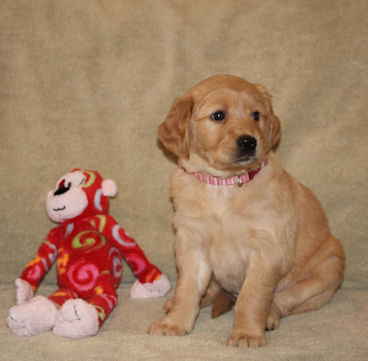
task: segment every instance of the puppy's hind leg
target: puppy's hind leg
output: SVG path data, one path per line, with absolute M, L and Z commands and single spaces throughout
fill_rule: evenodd
M 319 250 L 310 261 L 296 277 L 300 281 L 297 281 L 290 286 L 280 291 L 275 293 L 271 306 L 271 311 L 266 323 L 266 329 L 271 330 L 277 328 L 279 325 L 281 317 L 285 317 L 291 314 L 305 312 L 318 309 L 331 300 L 334 294 L 342 282 L 344 267 L 344 253 L 342 247 L 335 238 L 331 236 L 329 240 L 333 247 L 324 247 Z
M 230 295 L 230 294 L 223 290 L 220 290 L 215 296 L 211 313 L 212 318 L 216 318 L 225 313 L 231 310 L 235 304 L 236 299 Z
M 213 303 L 211 314 L 211 318 L 216 318 L 232 309 L 235 303 L 235 298 L 224 290 L 218 284 L 213 278 L 205 295 L 202 298 L 200 306 L 205 307 Z

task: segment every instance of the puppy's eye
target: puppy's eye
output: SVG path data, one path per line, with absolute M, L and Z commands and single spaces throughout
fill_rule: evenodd
M 217 121 L 221 121 L 225 119 L 225 113 L 222 111 L 218 111 L 216 112 L 211 115 L 211 119 Z
M 252 113 L 252 116 L 255 121 L 259 121 L 260 117 L 260 115 L 259 111 L 256 111 Z

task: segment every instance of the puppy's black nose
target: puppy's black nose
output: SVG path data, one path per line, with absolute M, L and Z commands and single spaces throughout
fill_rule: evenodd
M 257 140 L 253 137 L 249 135 L 242 135 L 244 136 L 240 136 L 237 140 L 237 144 L 240 151 L 240 154 L 244 156 L 246 155 L 250 156 L 254 154 L 257 146 Z

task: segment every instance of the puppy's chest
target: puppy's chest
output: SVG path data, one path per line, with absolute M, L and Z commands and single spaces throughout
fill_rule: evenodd
M 229 192 L 225 189 L 220 189 L 204 194 L 206 209 L 204 212 L 204 227 L 207 222 L 209 233 L 203 240 L 206 246 L 211 267 L 216 279 L 224 288 L 230 292 L 235 293 L 239 292 L 245 278 L 248 260 L 252 251 L 253 243 L 254 239 L 252 235 L 255 225 L 250 222 L 248 217 L 252 211 L 251 199 L 246 203 L 246 196 L 239 197 L 240 192 Z
M 244 202 L 238 201 L 241 199 L 248 198 L 246 196 L 246 192 L 242 193 L 237 189 L 230 189 L 227 187 L 221 187 L 207 186 L 205 190 L 202 194 L 198 194 L 197 197 L 201 199 L 203 213 L 208 213 L 209 216 L 223 218 L 229 216 L 236 215 L 237 211 L 235 210 L 240 207 L 243 208 Z
M 222 240 L 217 239 L 211 242 L 209 252 L 209 259 L 212 271 L 218 283 L 229 292 L 234 293 L 239 293 L 242 285 L 245 279 L 247 267 L 247 256 L 245 255 L 249 250 L 243 246 L 239 253 L 239 248 L 234 245 L 234 243 L 226 241 L 226 243 L 222 242 Z

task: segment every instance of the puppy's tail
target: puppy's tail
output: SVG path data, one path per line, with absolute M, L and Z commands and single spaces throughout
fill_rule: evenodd
M 216 318 L 225 313 L 231 310 L 235 304 L 236 298 L 227 292 L 223 290 L 219 290 L 215 295 L 213 299 L 213 306 L 211 312 L 211 316 L 212 318 Z

